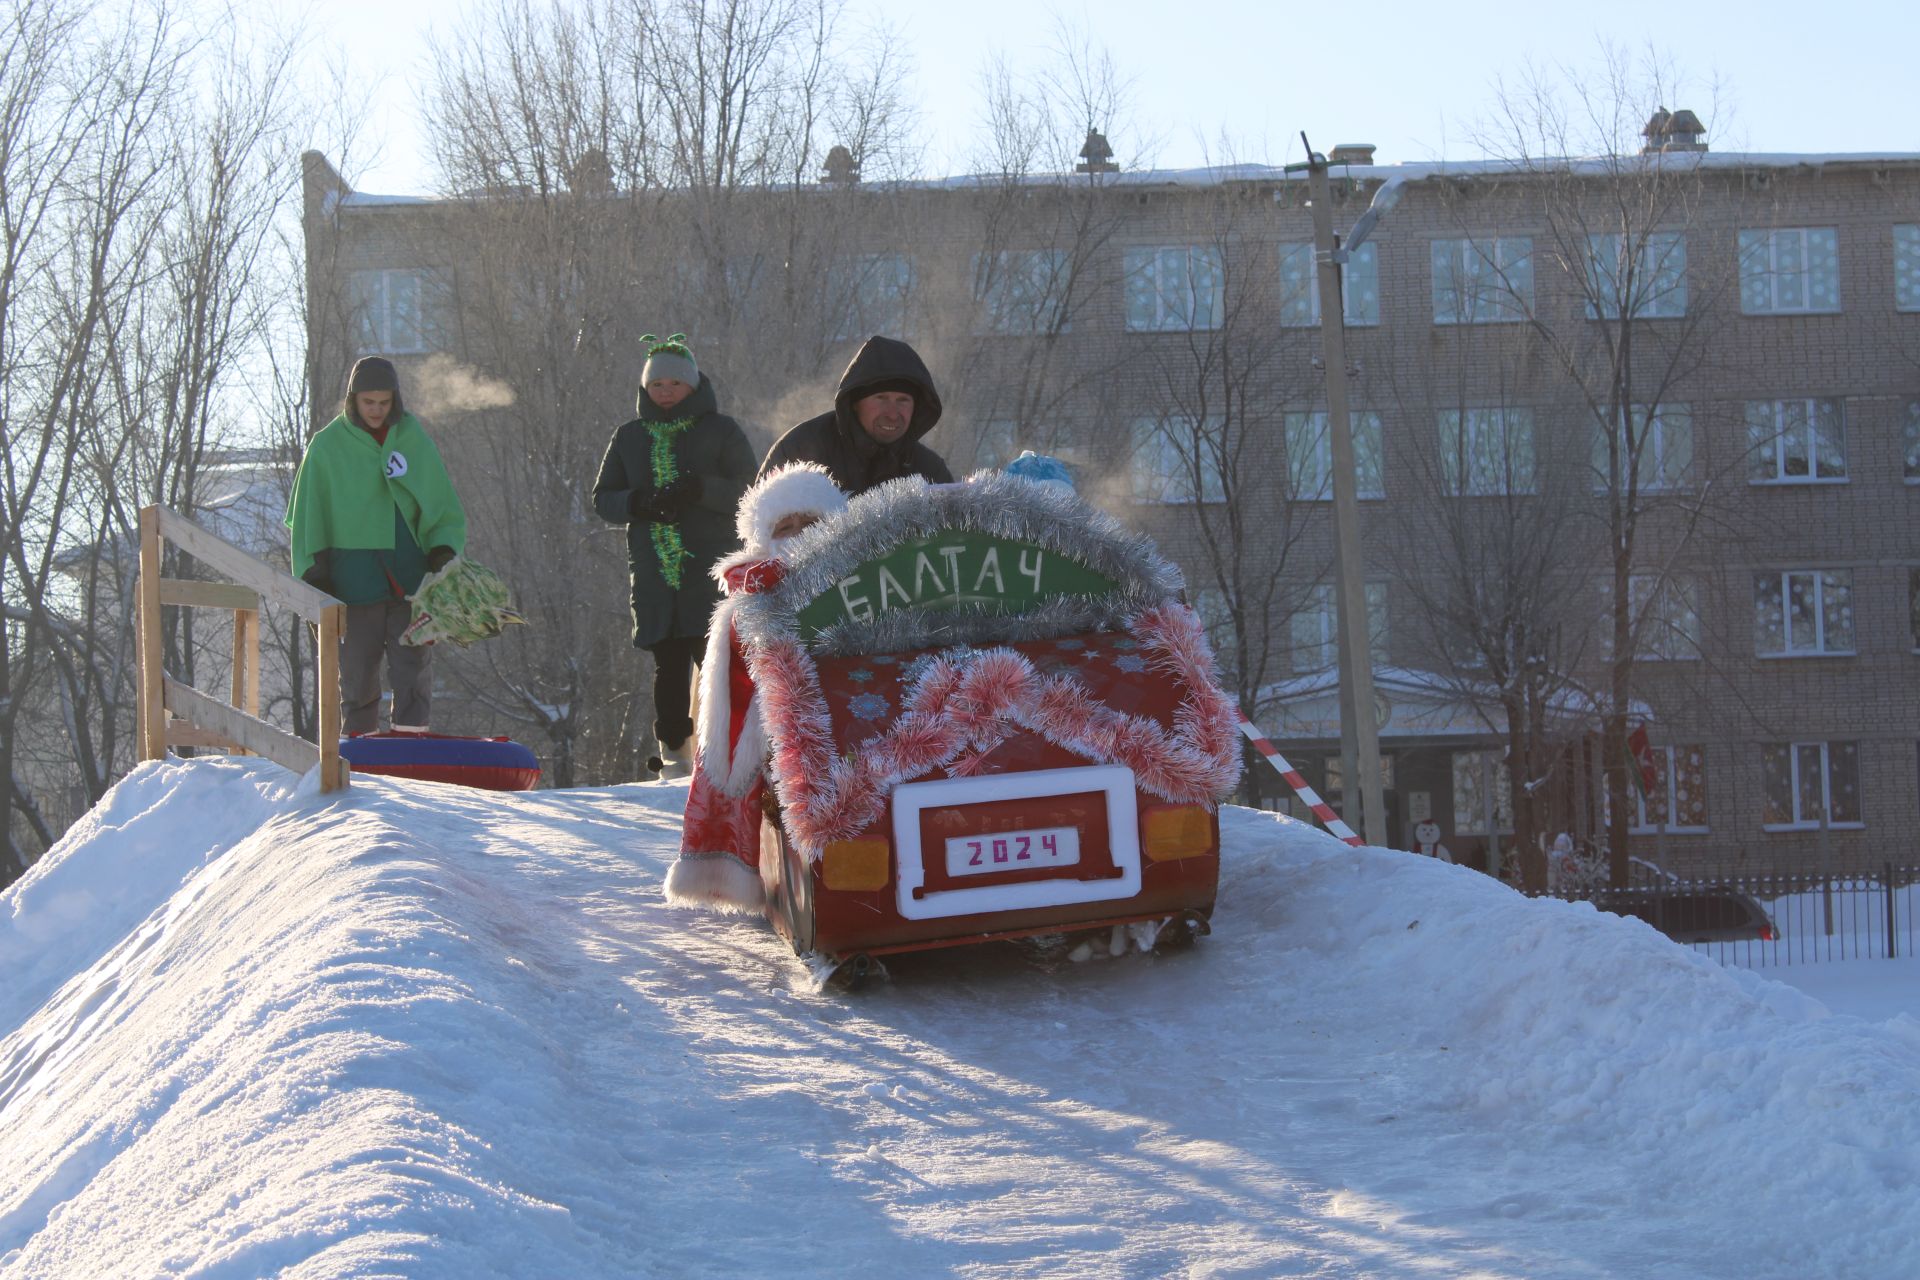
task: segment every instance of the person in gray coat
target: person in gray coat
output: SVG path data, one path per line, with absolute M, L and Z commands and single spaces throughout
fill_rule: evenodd
M 691 676 L 705 645 L 708 621 L 720 594 L 710 574 L 713 564 L 734 549 L 734 517 L 739 500 L 753 478 L 753 450 L 734 419 L 719 412 L 713 383 L 699 368 L 682 334 L 661 342 L 645 337 L 649 347 L 634 419 L 616 429 L 593 485 L 594 508 L 603 519 L 626 528 L 632 602 L 632 643 L 654 656 L 655 755 L 648 766 L 664 776 L 688 777 L 692 767 Z

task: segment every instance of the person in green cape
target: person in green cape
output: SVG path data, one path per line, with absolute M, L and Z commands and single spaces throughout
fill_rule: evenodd
M 340 414 L 311 438 L 300 465 L 286 515 L 294 574 L 348 605 L 339 661 L 343 731 L 351 736 L 378 730 L 382 660 L 393 691 L 391 725 L 396 732 L 427 732 L 431 708 L 430 648 L 401 642 L 414 613 L 409 599 L 429 573 L 438 573 L 464 551 L 468 522 L 440 454 L 419 421 L 404 409 L 395 365 L 383 358 L 369 355 L 353 365 Z

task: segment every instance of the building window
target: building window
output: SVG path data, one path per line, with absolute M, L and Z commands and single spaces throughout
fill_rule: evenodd
M 1335 593 L 1333 584 L 1318 584 L 1310 589 L 1291 621 L 1292 667 L 1298 675 L 1336 667 L 1338 660 L 1338 627 Z M 1364 585 L 1369 634 L 1369 652 L 1374 665 L 1384 665 L 1389 661 L 1388 626 L 1388 583 L 1370 582 Z
M 1630 575 L 1628 582 L 1631 616 L 1638 628 L 1637 656 L 1641 659 L 1655 661 L 1696 660 L 1701 657 L 1698 583 L 1690 579 L 1668 578 L 1663 581 L 1658 574 Z
M 1454 830 L 1461 835 L 1488 835 L 1487 815 L 1490 807 L 1496 829 L 1503 834 L 1511 834 L 1513 830 L 1510 781 L 1503 753 L 1496 751 L 1455 751 L 1452 755 Z
M 828 275 L 829 303 L 837 308 L 836 323 L 831 326 L 835 342 L 881 334 L 899 336 L 909 332 L 909 299 L 915 284 L 915 273 L 911 259 L 899 254 L 856 255 L 838 260 Z
M 1589 236 L 1588 318 L 1604 320 L 1670 318 L 1685 316 L 1687 304 L 1685 237 L 1676 231 L 1644 235 L 1629 254 L 1630 237 L 1614 234 Z
M 1654 786 L 1651 793 L 1641 794 L 1637 788 L 1632 830 L 1636 832 L 1703 833 L 1708 831 L 1704 746 L 1697 744 L 1653 747 Z
M 1526 320 L 1533 305 L 1533 274 L 1530 237 L 1505 237 L 1483 241 L 1460 239 L 1431 242 L 1433 311 L 1435 324 L 1463 324 Z
M 1920 567 L 1910 569 L 1909 593 L 1910 597 L 1910 626 L 1912 647 L 1915 652 L 1920 652 Z
M 1920 484 L 1920 399 L 1907 401 L 1902 431 L 1904 450 L 1903 476 L 1907 484 Z
M 1645 405 L 1630 406 L 1615 430 L 1617 450 L 1610 450 L 1606 425 L 1600 422 L 1595 435 L 1594 467 L 1596 492 L 1613 492 L 1612 466 L 1620 467 L 1619 492 L 1627 493 L 1629 482 L 1628 467 L 1636 462 L 1631 479 L 1636 492 L 1670 491 L 1687 487 L 1691 478 L 1693 458 L 1693 420 L 1689 405 L 1667 404 L 1650 413 Z
M 973 464 L 975 469 L 1001 469 L 1020 453 L 1018 423 L 1011 418 L 989 418 L 984 425 L 976 441 Z
M 1064 313 L 1068 281 L 1068 256 L 1057 250 L 1014 250 L 975 254 L 973 260 L 973 298 L 978 305 L 981 331 L 993 334 L 1027 335 L 1062 332 L 1066 329 Z
M 1474 409 L 1440 411 L 1439 426 L 1442 470 L 1448 494 L 1470 496 L 1533 493 L 1535 486 L 1533 415 L 1528 409 Z
M 1331 501 L 1333 497 L 1330 428 L 1326 412 L 1284 414 L 1290 495 L 1297 501 Z M 1354 451 L 1357 495 L 1364 499 L 1384 499 L 1382 449 L 1383 432 L 1381 418 L 1377 413 L 1367 412 L 1350 415 L 1352 446 Z
M 1168 503 L 1221 502 L 1225 500 L 1220 441 L 1222 425 L 1216 418 L 1200 424 L 1189 418 L 1171 417 L 1136 419 L 1133 424 L 1130 475 L 1132 499 L 1139 503 Z
M 1791 228 L 1787 229 L 1741 231 L 1738 236 L 1740 263 L 1742 311 L 1751 315 L 1829 313 L 1840 311 L 1837 241 L 1837 231 L 1832 228 Z
M 1764 658 L 1822 655 L 1852 655 L 1855 651 L 1850 570 L 1792 570 L 1759 574 L 1754 577 L 1756 654 Z
M 1287 327 L 1309 327 L 1320 324 L 1318 277 L 1311 244 L 1289 244 L 1280 246 L 1281 324 Z M 1380 323 L 1379 274 L 1376 243 L 1369 241 L 1353 252 L 1341 271 L 1344 321 L 1347 326 L 1374 326 Z
M 1920 311 L 1920 225 L 1907 224 L 1893 226 L 1895 306 L 1898 311 Z
M 1238 674 L 1239 644 L 1226 594 L 1218 587 L 1203 587 L 1196 592 L 1194 602 L 1195 612 L 1202 623 L 1215 656 L 1217 668 L 1224 678 L 1231 679 Z
M 1859 790 L 1857 741 L 1826 741 L 1763 745 L 1762 751 L 1764 786 L 1763 827 L 1772 831 L 1829 827 L 1863 827 Z
M 1753 484 L 1797 484 L 1847 480 L 1847 469 L 1844 410 L 1839 399 L 1795 399 L 1791 400 L 1747 402 L 1745 412 L 1750 437 L 1749 478 Z
M 1219 328 L 1224 318 L 1224 266 L 1219 251 L 1197 246 L 1171 246 L 1127 249 L 1124 259 L 1126 279 L 1126 327 L 1131 332 L 1210 330 Z
M 348 275 L 348 299 L 352 312 L 356 348 L 359 354 L 405 355 L 427 353 L 445 347 L 445 324 L 448 308 L 448 290 L 439 274 L 428 269 L 353 271 Z

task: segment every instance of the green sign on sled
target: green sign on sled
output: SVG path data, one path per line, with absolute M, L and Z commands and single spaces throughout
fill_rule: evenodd
M 1099 597 L 1120 589 L 1111 579 L 1062 554 L 1031 543 L 967 530 L 954 530 L 902 543 L 883 555 L 864 563 L 802 609 L 797 617 L 803 638 L 835 625 L 870 621 L 883 614 L 900 610 L 969 611 L 997 615 L 1024 614 L 1045 601 L 1062 596 Z

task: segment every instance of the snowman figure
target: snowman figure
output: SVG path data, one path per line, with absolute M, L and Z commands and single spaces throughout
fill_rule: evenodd
M 1435 857 L 1451 865 L 1454 860 L 1449 850 L 1441 841 L 1441 832 L 1437 824 L 1430 820 L 1425 820 L 1417 824 L 1414 829 L 1415 851 L 1425 856 Z

